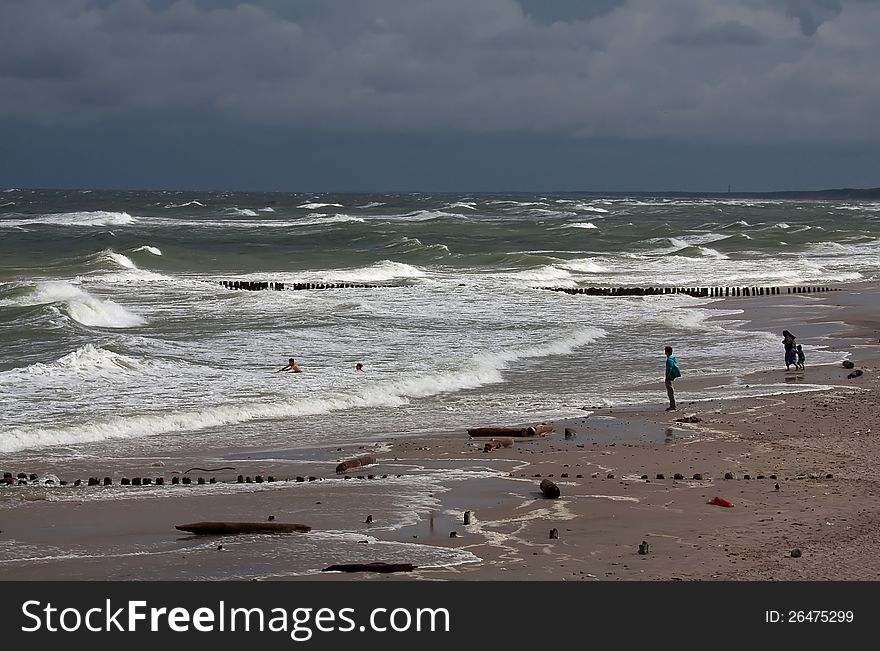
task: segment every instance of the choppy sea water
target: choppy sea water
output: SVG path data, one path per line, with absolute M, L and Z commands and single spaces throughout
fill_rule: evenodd
M 664 345 L 671 342 L 688 377 L 743 373 L 780 365 L 779 335 L 745 330 L 737 312 L 710 311 L 709 300 L 684 296 L 612 297 L 574 296 L 537 289 L 542 286 L 641 286 L 829 284 L 875 280 L 880 272 L 880 204 L 563 195 L 281 194 L 6 190 L 0 194 L 0 446 L 3 454 L 38 449 L 49 455 L 99 447 L 122 455 L 221 446 L 291 447 L 551 416 L 582 414 L 585 406 L 663 400 L 663 391 L 632 391 L 631 386 L 660 381 Z M 218 285 L 223 279 L 294 282 L 350 282 L 389 285 L 378 289 L 234 292 Z M 715 387 L 693 398 L 747 394 L 750 389 L 736 383 Z M 805 342 L 811 364 L 837 359 Z M 291 356 L 305 369 L 301 374 L 275 373 Z

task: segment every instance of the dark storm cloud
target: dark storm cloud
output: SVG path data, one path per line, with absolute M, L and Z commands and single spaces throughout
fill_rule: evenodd
M 833 140 L 878 138 L 876 110 L 880 102 L 876 25 L 880 23 L 880 3 L 839 0 L 759 1 L 649 0 L 543 3 L 532 0 L 391 0 L 208 2 L 187 0 L 6 0 L 0 7 L 0 118 L 46 125 L 89 125 L 130 121 L 272 126 L 325 132 L 482 133 L 510 130 L 590 136 L 750 139 L 814 137 Z
M 737 46 L 759 46 L 766 43 L 766 38 L 756 30 L 741 23 L 733 21 L 725 21 L 725 22 L 709 25 L 697 31 L 689 33 L 681 33 L 673 34 L 668 37 L 667 42 L 677 45 L 688 46 L 699 48 L 710 47 Z

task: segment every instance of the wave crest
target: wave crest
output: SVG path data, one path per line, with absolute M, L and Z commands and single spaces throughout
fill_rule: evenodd
M 146 320 L 113 301 L 96 297 L 81 288 L 66 281 L 48 281 L 38 283 L 31 293 L 3 302 L 7 304 L 23 306 L 52 305 L 71 319 L 85 326 L 108 328 L 126 328 L 144 325 Z
M 78 212 L 56 213 L 36 216 L 25 219 L 7 220 L 0 221 L 0 226 L 25 226 L 33 224 L 41 224 L 76 227 L 91 226 L 117 226 L 128 225 L 136 223 L 136 219 L 126 212 L 92 211 L 82 211 Z
M 403 263 L 394 262 L 389 260 L 384 260 L 367 267 L 345 271 L 333 272 L 333 277 L 341 282 L 374 282 L 391 280 L 401 278 L 417 278 L 425 276 L 425 272 L 414 266 Z
M 605 336 L 606 331 L 593 327 L 586 327 L 568 333 L 563 337 L 530 347 L 476 355 L 458 369 L 377 382 L 354 393 L 259 404 L 227 404 L 198 410 L 170 413 L 117 417 L 80 426 L 51 428 L 13 428 L 0 437 L 0 452 L 10 452 L 28 448 L 81 443 L 111 439 L 140 437 L 209 428 L 271 418 L 286 418 L 328 413 L 356 408 L 393 407 L 407 404 L 409 400 L 469 389 L 503 381 L 502 371 L 517 360 L 565 354 Z M 111 352 L 95 349 L 76 353 L 84 358 L 97 356 L 98 363 L 115 365 L 119 360 Z M 128 358 L 119 356 L 125 364 Z M 77 363 L 72 359 L 68 363 Z
M 133 252 L 137 252 L 144 251 L 149 253 L 153 255 L 159 256 L 163 255 L 160 249 L 153 246 L 145 245 L 134 249 L 133 248 Z

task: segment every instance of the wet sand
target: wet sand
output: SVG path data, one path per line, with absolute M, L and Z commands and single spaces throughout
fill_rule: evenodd
M 214 478 L 217 484 L 152 487 L 7 487 L 0 490 L 0 579 L 116 579 L 229 578 L 319 580 L 431 580 L 878 579 L 880 563 L 874 551 L 880 529 L 877 426 L 878 288 L 859 286 L 849 292 L 727 300 L 713 304 L 726 309 L 742 308 L 753 327 L 778 332 L 788 326 L 805 344 L 822 333 L 865 374 L 852 380 L 840 364 L 786 372 L 784 366 L 742 379 L 744 385 L 785 383 L 824 390 L 768 397 L 698 402 L 688 401 L 689 388 L 727 382 L 727 378 L 677 379 L 678 412 L 663 412 L 665 392 L 658 379 L 656 405 L 604 409 L 556 423 L 552 434 L 488 453 L 481 451 L 485 440 L 468 438 L 465 423 L 460 431 L 314 450 L 230 450 L 221 455 L 109 460 L 88 458 L 1 470 L 52 473 L 63 479 L 111 474 L 114 483 L 131 476 Z M 312 533 L 281 536 L 195 537 L 174 530 L 173 524 L 205 520 L 265 521 L 271 515 L 279 522 L 302 522 L 315 528 Z M 321 574 L 321 567 L 339 562 L 403 561 L 423 559 L 417 571 L 401 575 Z M 375 452 L 380 462 L 340 480 L 334 470 L 340 459 Z M 558 482 L 563 496 L 545 500 L 537 487 L 544 477 Z M 236 484 L 237 475 L 275 477 L 274 482 Z M 706 503 L 715 495 L 735 504 L 731 509 Z M 87 491 L 101 499 L 79 500 L 73 491 Z M 183 472 L 194 467 L 231 469 Z M 641 542 L 648 543 L 648 554 L 638 554 Z M 471 511 L 470 525 L 463 524 L 463 512 Z

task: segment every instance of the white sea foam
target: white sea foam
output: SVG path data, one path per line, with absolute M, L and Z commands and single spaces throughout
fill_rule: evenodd
M 790 225 L 784 222 L 780 222 L 775 225 L 775 227 L 785 230 L 790 228 Z
M 338 223 L 357 222 L 365 222 L 363 218 L 346 214 L 338 213 L 334 215 L 316 215 L 310 219 L 305 219 L 294 222 L 286 222 L 285 225 L 306 226 Z M 272 224 L 270 221 L 268 224 Z
M 573 271 L 585 273 L 597 273 L 608 272 L 607 268 L 595 262 L 589 258 L 585 258 L 583 259 L 578 259 L 570 260 L 560 266 Z
M 574 222 L 576 223 L 567 224 L 566 227 L 569 228 L 590 229 L 590 230 L 594 229 L 598 229 L 598 226 L 590 222 Z
M 403 221 L 425 221 L 442 218 L 448 218 L 469 219 L 463 214 L 459 213 L 455 213 L 439 210 L 418 210 L 402 215 L 390 216 L 386 216 L 387 219 L 391 219 Z
M 92 344 L 87 344 L 51 363 L 38 362 L 26 367 L 13 369 L 0 373 L 0 384 L 12 384 L 27 380 L 41 379 L 45 378 L 55 382 L 65 382 L 64 378 L 71 375 L 92 378 L 98 376 L 116 375 L 120 372 L 128 372 L 137 371 L 139 364 L 135 359 L 113 352 Z
M 146 323 L 143 318 L 111 300 L 98 298 L 77 286 L 65 281 L 47 281 L 38 283 L 30 294 L 12 299 L 6 299 L 2 303 L 21 306 L 36 305 L 55 305 L 70 318 L 86 326 L 109 328 L 124 328 L 140 326 Z
M 35 427 L 16 427 L 5 431 L 0 439 L 0 452 L 6 453 L 27 448 L 79 443 L 118 438 L 137 438 L 166 433 L 189 431 L 272 418 L 287 418 L 328 413 L 358 408 L 403 406 L 414 399 L 461 391 L 503 381 L 502 371 L 517 360 L 567 354 L 577 348 L 590 344 L 606 334 L 603 329 L 587 327 L 572 331 L 557 339 L 529 347 L 477 354 L 456 369 L 398 378 L 360 387 L 352 393 L 342 393 L 266 403 L 247 403 L 225 404 L 198 410 L 110 418 L 80 426 L 45 428 Z M 101 363 L 115 363 L 112 358 L 107 360 L 101 355 Z
M 585 212 L 591 212 L 599 214 L 606 214 L 611 212 L 607 209 L 595 206 L 594 203 L 575 200 L 556 200 L 556 203 L 561 204 L 566 204 L 573 209 Z
M 236 216 L 253 217 L 257 217 L 258 213 L 251 209 L 244 209 L 233 207 L 226 210 L 231 214 Z
M 417 278 L 425 276 L 425 272 L 414 266 L 403 263 L 394 262 L 389 260 L 384 260 L 369 266 L 352 270 L 328 272 L 325 274 L 340 282 L 365 282 L 363 283 L 386 281 L 401 278 Z
M 258 212 L 265 212 L 270 213 L 275 212 L 274 208 L 270 207 L 267 207 L 269 206 L 258 209 Z
M 187 202 L 179 204 L 168 204 L 164 207 L 167 209 L 188 207 L 191 206 L 205 207 L 205 204 L 204 204 L 196 200 L 192 200 Z
M 330 203 L 311 202 L 307 203 L 304 203 L 296 207 L 303 209 L 312 210 L 328 207 L 343 207 L 342 204 L 336 203 Z
M 77 227 L 86 226 L 117 226 L 128 225 L 136 223 L 136 219 L 126 212 L 90 211 L 58 213 L 37 216 L 25 219 L 7 220 L 0 221 L 0 227 L 7 226 L 26 226 L 32 224 L 46 224 Z
M 700 254 L 707 257 L 718 259 L 729 259 L 728 256 L 710 247 L 697 246 L 695 247 Z
M 446 209 L 450 209 L 461 208 L 471 210 L 476 210 L 474 202 L 456 202 L 445 206 Z
M 144 245 L 137 248 L 133 249 L 134 252 L 138 252 L 143 251 L 150 253 L 157 256 L 161 256 L 162 254 L 161 250 L 155 246 Z
M 570 278 L 571 274 L 565 269 L 560 268 L 554 265 L 546 265 L 539 268 L 512 273 L 508 274 L 509 277 L 532 282 L 538 282 L 565 279 Z
M 104 252 L 102 258 L 120 267 L 127 269 L 135 269 L 137 268 L 133 261 L 125 255 L 109 250 Z
M 433 250 L 438 252 L 449 253 L 449 248 L 444 244 L 433 244 L 427 245 L 417 238 L 403 236 L 384 246 L 387 249 L 398 249 L 406 251 L 417 251 L 422 250 L 424 251 Z
M 384 202 L 368 202 L 368 203 L 358 206 L 357 207 L 361 209 L 368 209 L 381 206 L 387 204 Z

